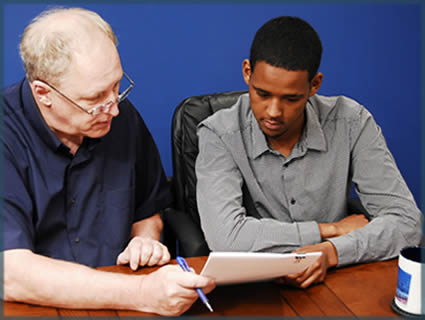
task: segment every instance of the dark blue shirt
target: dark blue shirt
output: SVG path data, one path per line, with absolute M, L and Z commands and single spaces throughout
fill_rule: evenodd
M 4 90 L 4 118 L 2 139 L 4 158 L 3 166 L 4 188 L 2 199 L 4 237 L 3 250 L 22 248 L 29 249 L 35 253 L 63 260 L 72 261 L 91 266 L 114 265 L 119 254 L 129 242 L 132 224 L 140 220 L 151 216 L 169 205 L 172 199 L 157 149 L 152 137 L 140 115 L 127 99 L 119 104 L 120 114 L 113 119 L 110 132 L 102 138 L 95 139 L 85 138 L 75 155 L 55 136 L 45 123 L 34 100 L 28 81 L 24 80 Z

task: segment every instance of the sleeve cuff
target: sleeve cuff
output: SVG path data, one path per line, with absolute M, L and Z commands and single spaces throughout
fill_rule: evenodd
M 154 201 L 151 201 L 136 209 L 135 218 L 133 222 L 136 222 L 149 217 L 172 205 L 173 199 L 172 195 L 169 193 L 164 193 Z
M 357 249 L 354 241 L 350 237 L 344 236 L 340 236 L 338 237 L 326 239 L 328 241 L 332 243 L 335 247 L 337 252 L 338 258 L 338 262 L 337 267 L 341 267 L 347 265 L 352 264 L 356 262 L 357 253 Z
M 300 246 L 302 246 L 320 243 L 321 239 L 319 227 L 317 222 L 311 221 L 307 221 L 309 222 L 301 222 L 297 223 L 298 232 L 300 236 Z

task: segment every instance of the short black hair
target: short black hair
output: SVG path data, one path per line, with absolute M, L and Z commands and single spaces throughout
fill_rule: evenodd
M 322 52 L 322 46 L 321 41 L 317 33 L 309 23 L 297 17 L 281 16 L 273 19 L 265 23 L 256 33 L 250 49 L 250 66 L 253 73 L 255 64 L 260 61 L 264 61 L 270 65 L 292 71 L 306 70 L 309 74 L 309 81 L 311 81 L 316 74 L 320 64 Z

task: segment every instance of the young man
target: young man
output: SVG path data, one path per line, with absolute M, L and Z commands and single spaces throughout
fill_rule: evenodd
M 325 97 L 317 94 L 324 75 L 318 71 L 322 52 L 321 40 L 315 31 L 307 22 L 295 17 L 279 17 L 269 21 L 258 30 L 251 46 L 250 59 L 243 61 L 242 72 L 250 93 L 243 95 L 233 107 L 217 112 L 199 125 L 199 153 L 196 164 L 197 180 L 197 201 L 203 230 L 208 244 L 212 250 L 288 252 L 293 251 L 319 251 L 323 253 L 320 260 L 302 273 L 286 277 L 281 280 L 302 288 L 323 280 L 329 267 L 396 257 L 402 247 L 420 242 L 422 216 L 386 145 L 383 135 L 369 112 L 357 102 L 345 97 Z M 353 183 L 361 201 L 372 218 L 369 222 L 363 215 L 347 215 L 347 199 Z M 261 219 L 248 216 L 242 202 L 242 185 L 247 186 Z
M 198 298 L 195 288 L 203 288 L 207 293 L 214 288 L 213 280 L 184 272 L 177 266 L 165 266 L 146 276 L 106 273 L 89 267 L 129 263 L 133 271 L 140 265 L 165 265 L 170 258 L 167 248 L 159 242 L 162 222 L 158 212 L 170 204 L 171 197 L 155 143 L 138 112 L 126 98 L 135 83 L 123 71 L 116 46 L 117 40 L 109 24 L 94 12 L 77 8 L 48 10 L 36 18 L 26 29 L 21 40 L 20 49 L 26 72 L 26 79 L 4 90 L 4 128 L 2 138 L 4 157 L 3 227 L 4 233 L 4 300 L 70 308 L 101 308 L 130 309 L 169 315 L 180 315 Z

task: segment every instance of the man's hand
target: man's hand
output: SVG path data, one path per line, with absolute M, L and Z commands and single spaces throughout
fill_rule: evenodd
M 337 230 L 337 234 L 338 236 L 350 233 L 351 231 L 364 227 L 369 222 L 367 218 L 362 214 L 353 214 L 346 217 L 338 222 L 335 223 Z
M 337 253 L 335 248 L 333 244 L 328 241 L 316 244 L 305 246 L 301 248 L 294 251 L 294 253 L 301 252 L 312 252 L 321 251 L 322 253 L 321 257 L 314 263 L 312 265 L 302 272 L 295 274 L 288 275 L 283 277 L 278 280 L 279 283 L 287 284 L 293 286 L 302 288 L 306 288 L 315 283 L 323 282 L 326 276 L 327 270 L 329 268 L 337 265 L 338 261 Z
M 364 227 L 369 222 L 367 218 L 362 214 L 352 214 L 337 222 L 329 223 L 320 223 L 319 226 L 320 233 L 323 240 L 329 238 L 335 237 L 347 234 L 354 230 Z
M 136 270 L 140 266 L 145 266 L 162 265 L 166 263 L 170 260 L 170 255 L 167 247 L 160 243 L 159 241 L 148 238 L 136 236 L 131 240 L 126 248 L 117 258 L 117 265 L 129 263 L 131 269 Z
M 201 288 L 206 294 L 212 291 L 215 287 L 215 283 L 212 279 L 192 273 L 182 271 L 181 268 L 175 265 L 167 265 L 141 279 L 140 287 L 141 291 L 140 298 L 140 304 L 139 308 L 141 311 L 157 313 L 165 316 L 175 316 L 180 315 L 187 310 L 199 298 L 194 288 Z
M 159 242 L 161 232 L 163 227 L 163 222 L 158 213 L 154 215 L 137 222 L 133 224 L 131 234 L 132 238 L 125 250 L 117 257 L 117 265 L 129 263 L 131 269 L 136 270 L 140 266 L 149 265 L 147 266 L 162 265 L 166 263 L 170 260 L 170 255 L 168 250 L 164 245 Z

